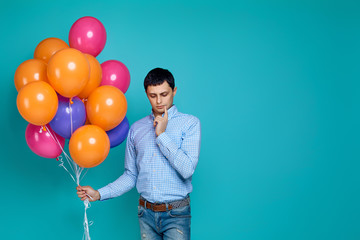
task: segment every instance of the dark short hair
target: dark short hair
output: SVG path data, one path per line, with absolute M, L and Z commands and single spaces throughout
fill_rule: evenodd
M 174 90 L 175 84 L 174 78 L 170 71 L 160 68 L 154 68 L 156 69 L 152 69 L 146 76 L 144 80 L 144 87 L 146 92 L 148 86 L 153 86 L 160 85 L 166 81 L 173 90 Z

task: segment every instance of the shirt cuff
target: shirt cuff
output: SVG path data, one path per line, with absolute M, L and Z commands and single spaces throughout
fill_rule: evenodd
M 108 199 L 111 198 L 111 193 L 109 189 L 109 187 L 108 189 L 105 185 L 105 187 L 98 189 L 98 191 L 100 195 L 100 201 L 103 201 Z

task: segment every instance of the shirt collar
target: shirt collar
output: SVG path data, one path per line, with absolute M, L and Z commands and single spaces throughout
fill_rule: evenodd
M 178 111 L 177 112 L 177 107 L 174 105 L 173 105 L 167 110 L 168 114 L 168 120 L 169 120 L 175 116 L 175 115 Z M 153 121 L 155 117 L 154 116 L 153 111 L 150 115 L 151 120 Z M 161 115 L 164 116 L 164 114 Z

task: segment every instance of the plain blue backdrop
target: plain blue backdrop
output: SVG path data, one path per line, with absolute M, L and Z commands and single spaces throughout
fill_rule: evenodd
M 150 106 L 143 90 L 143 80 L 148 71 L 155 67 L 164 67 L 173 72 L 179 90 L 174 100 L 180 111 L 196 115 L 202 122 L 202 137 L 200 161 L 193 177 L 192 210 L 192 239 L 244 239 L 249 240 L 272 239 L 360 239 L 359 123 L 360 83 L 360 4 L 356 1 L 299 0 L 179 1 L 78 1 L 74 0 L 52 1 L 2 1 L 0 9 L 1 83 L 0 92 L 1 100 L 0 239 L 82 239 L 83 204 L 76 196 L 75 185 L 65 171 L 59 167 L 55 159 L 44 159 L 31 152 L 26 143 L 24 134 L 27 123 L 20 115 L 16 107 L 17 92 L 12 78 L 19 64 L 32 57 L 36 45 L 45 38 L 58 37 L 68 42 L 68 33 L 72 24 L 80 17 L 91 16 L 98 18 L 107 29 L 107 42 L 103 51 L 98 57 L 100 63 L 110 59 L 120 60 L 127 65 L 131 74 L 131 85 L 126 95 L 128 102 L 128 117 L 130 124 L 150 113 Z M 140 239 L 137 215 L 138 192 L 134 189 L 120 197 L 109 201 L 93 203 L 88 212 L 89 220 L 94 221 L 89 231 L 92 239 Z M 111 150 L 107 159 L 99 166 L 90 170 L 81 183 L 99 188 L 116 179 L 124 170 L 124 144 Z

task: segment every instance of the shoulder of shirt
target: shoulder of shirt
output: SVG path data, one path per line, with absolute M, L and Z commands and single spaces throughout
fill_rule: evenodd
M 135 129 L 145 125 L 149 125 L 149 115 L 145 117 L 139 120 L 138 120 L 131 125 L 130 130 L 135 130 Z
M 177 113 L 175 117 L 176 118 L 180 118 L 184 119 L 187 123 L 193 125 L 191 124 L 196 124 L 200 123 L 199 117 L 198 119 L 196 116 L 189 114 L 178 112 Z

